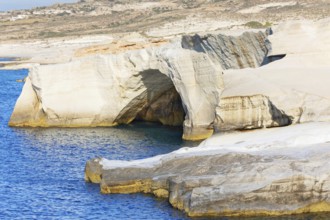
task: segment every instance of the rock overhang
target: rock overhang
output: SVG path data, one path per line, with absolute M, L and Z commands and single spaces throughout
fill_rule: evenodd
M 150 73 L 151 81 L 146 78 L 144 73 L 149 72 L 165 74 L 171 81 L 176 91 L 179 95 L 185 112 L 185 119 L 183 123 L 184 132 L 183 138 L 189 140 L 198 140 L 208 138 L 213 132 L 213 122 L 215 118 L 215 109 L 219 102 L 219 98 L 223 88 L 222 71 L 226 68 L 241 68 L 247 66 L 255 67 L 261 64 L 268 50 L 265 44 L 266 35 L 261 32 L 257 33 L 253 32 L 236 37 L 229 37 L 222 35 L 209 36 L 197 42 L 203 50 L 199 51 L 195 48 L 182 48 L 181 44 L 185 40 L 176 40 L 158 47 L 151 47 L 139 50 L 125 51 L 125 53 L 96 55 L 75 59 L 68 63 L 43 66 L 36 66 L 30 70 L 29 80 L 24 87 L 21 96 L 18 100 L 9 124 L 13 126 L 61 126 L 68 127 L 91 126 L 111 126 L 123 123 L 128 123 L 135 119 L 139 112 L 151 103 L 145 101 L 150 91 L 155 90 L 151 93 L 162 93 L 160 87 L 170 81 L 166 80 L 158 80 L 158 85 L 156 78 L 161 79 L 161 75 L 154 77 Z M 34 105 L 30 106 L 23 105 L 25 96 L 29 96 Z M 226 51 L 226 56 L 221 57 L 219 50 Z M 164 117 L 158 121 L 169 125 Z M 181 118 L 182 112 L 171 118 Z M 120 116 L 124 112 L 130 112 L 126 117 Z M 156 120 L 149 113 L 149 119 Z M 230 44 L 229 51 L 224 48 Z M 175 125 L 179 124 L 179 119 L 176 119 Z M 152 78 L 156 85 L 152 85 Z
M 316 39 L 311 35 L 303 35 L 311 28 L 304 28 L 304 23 L 290 22 L 275 30 L 271 42 L 278 47 L 272 55 L 287 54 L 284 58 L 255 69 L 249 68 L 223 71 L 223 87 L 218 100 L 216 122 L 212 124 L 222 130 L 243 129 L 249 129 L 297 124 L 291 126 L 268 129 L 219 133 L 207 139 L 195 148 L 183 148 L 168 154 L 136 161 L 114 161 L 103 159 L 95 163 L 86 165 L 86 169 L 90 171 L 93 166 L 101 168 L 104 178 L 100 182 L 102 193 L 133 193 L 137 192 L 150 193 L 156 196 L 168 198 L 172 206 L 181 210 L 194 217 L 209 216 L 275 216 L 330 211 L 329 190 L 329 150 L 330 92 L 328 84 L 330 66 L 328 61 L 329 53 L 323 49 L 328 47 L 326 35 L 330 32 L 322 33 L 321 41 L 310 45 L 325 45 L 321 50 L 308 46 L 303 50 L 295 46 L 290 46 L 298 36 L 298 43 L 306 44 Z M 306 25 L 326 26 L 323 30 L 328 30 L 329 24 L 326 19 Z M 125 176 L 125 170 L 131 170 L 135 175 Z M 285 36 L 287 32 L 288 38 L 282 39 L 277 36 Z M 295 30 L 300 33 L 297 37 Z

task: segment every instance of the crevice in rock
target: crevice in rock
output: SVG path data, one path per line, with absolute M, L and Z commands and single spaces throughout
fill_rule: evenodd
M 268 104 L 269 113 L 271 116 L 271 121 L 273 121 L 269 124 L 265 126 L 268 127 L 274 127 L 291 125 L 292 123 L 293 117 L 288 115 L 282 110 L 278 109 L 269 99 L 267 96 Z

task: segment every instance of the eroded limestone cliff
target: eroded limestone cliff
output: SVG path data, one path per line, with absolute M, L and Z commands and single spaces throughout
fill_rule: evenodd
M 278 128 L 262 129 L 246 132 L 223 132 L 210 137 L 195 148 L 183 148 L 172 153 L 135 161 L 110 161 L 103 158 L 92 159 L 86 163 L 85 180 L 100 184 L 102 193 L 151 193 L 158 197 L 167 198 L 173 207 L 182 210 L 191 216 L 243 216 L 296 214 L 312 212 L 330 212 L 330 178 L 329 174 L 330 126 L 330 93 L 329 80 L 330 66 L 329 62 L 330 52 L 330 23 L 327 19 L 316 22 L 295 21 L 280 25 L 274 31 L 274 35 L 268 37 L 273 46 L 271 52 L 273 56 L 286 54 L 285 58 L 257 68 L 223 70 L 223 89 L 215 106 L 212 127 L 220 130 L 245 129 L 281 126 L 298 123 L 302 124 Z M 210 59 L 217 63 L 212 49 L 199 49 L 204 42 L 198 36 L 184 40 L 190 50 L 211 54 Z M 251 59 L 239 59 L 249 64 Z
M 169 125 L 176 125 L 183 124 L 184 131 L 183 138 L 190 140 L 205 139 L 213 133 L 213 124 L 217 105 L 220 101 L 220 96 L 223 90 L 223 69 L 230 68 L 258 67 L 267 55 L 269 44 L 264 32 L 252 32 L 235 37 L 228 37 L 221 34 L 191 37 L 187 36 L 164 45 L 136 50 L 130 50 L 116 54 L 93 55 L 76 59 L 68 63 L 52 65 L 42 65 L 32 68 L 20 97 L 17 102 L 9 124 L 13 126 L 64 126 L 68 127 L 91 126 L 111 126 L 130 122 L 136 119 L 151 121 L 156 121 Z M 182 100 L 182 107 L 178 104 Z
M 262 32 L 248 32 L 238 36 L 227 36 L 220 34 L 214 34 L 187 36 L 156 46 L 146 47 L 142 49 L 121 51 L 115 54 L 92 55 L 77 58 L 68 63 L 36 66 L 31 70 L 21 95 L 17 102 L 9 124 L 13 126 L 65 126 L 69 127 L 90 126 L 111 126 L 128 123 L 137 120 L 154 121 L 169 125 L 183 124 L 183 138 L 189 140 L 198 140 L 208 138 L 215 130 L 250 129 L 281 126 L 297 123 L 315 121 L 330 121 L 330 93 L 328 84 L 330 32 L 329 19 L 316 22 L 295 21 L 280 25 L 274 29 L 274 34 L 269 36 Z M 267 55 L 283 57 L 286 53 L 285 58 L 269 63 Z

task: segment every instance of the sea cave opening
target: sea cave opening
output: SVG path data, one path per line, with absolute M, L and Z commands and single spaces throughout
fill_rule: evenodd
M 185 116 L 185 112 L 183 104 L 181 98 L 174 85 L 171 79 L 167 76 L 156 69 L 148 69 L 140 72 L 138 76 L 141 80 L 140 86 L 144 88 L 143 92 L 131 101 L 129 108 L 124 111 L 116 121 L 119 123 L 127 123 L 140 121 L 149 122 L 159 123 L 163 125 L 171 126 L 182 127 Z

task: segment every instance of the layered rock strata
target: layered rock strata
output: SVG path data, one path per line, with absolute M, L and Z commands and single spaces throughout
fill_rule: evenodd
M 204 36 L 194 35 L 196 36 L 184 36 L 182 39 L 182 47 L 188 49 L 209 54 L 209 57 L 215 61 L 213 62 L 220 62 L 223 69 L 234 69 L 253 68 L 258 67 L 263 63 L 267 62 L 267 57 L 268 53 L 271 49 L 271 44 L 267 38 L 269 30 L 266 30 L 267 35 L 260 32 L 257 34 L 253 32 L 246 32 L 239 36 L 228 36 L 220 34 L 216 35 L 208 34 Z
M 330 70 L 329 57 L 330 22 L 327 18 L 316 23 L 296 21 L 278 26 L 269 38 L 273 46 L 270 56 L 276 56 L 286 54 L 284 58 L 254 69 L 250 68 L 240 69 L 224 70 L 223 79 L 224 86 L 214 110 L 214 119 L 211 127 L 221 130 L 247 129 L 282 126 L 294 123 L 305 123 L 291 126 L 242 132 L 222 133 L 214 135 L 195 148 L 183 148 L 172 153 L 142 160 L 132 161 L 110 161 L 103 158 L 94 159 L 87 162 L 85 172 L 85 180 L 100 184 L 102 193 L 151 193 L 159 197 L 167 198 L 173 206 L 185 212 L 190 216 L 245 216 L 297 214 L 311 212 L 330 212 L 330 178 L 329 174 L 330 128 L 330 98 L 329 75 Z M 206 39 L 195 38 L 186 39 L 185 47 L 192 51 L 197 50 L 201 53 L 212 54 L 210 60 L 216 60 L 212 49 L 196 46 Z
M 214 123 L 214 127 L 220 131 L 233 130 L 241 130 L 261 128 L 267 128 L 274 127 L 283 126 L 291 124 L 291 118 L 282 111 L 276 108 L 269 99 L 269 98 L 263 95 L 253 95 L 249 96 L 236 96 L 221 98 L 219 105 L 216 109 L 216 119 Z
M 169 125 L 183 125 L 183 139 L 198 140 L 207 138 L 216 130 L 250 129 L 283 126 L 296 123 L 330 120 L 330 90 L 328 85 L 330 32 L 329 18 L 317 22 L 295 21 L 276 26 L 271 36 L 261 32 L 245 33 L 239 36 L 225 36 L 221 34 L 210 34 L 202 36 L 185 36 L 178 40 L 155 47 L 149 47 L 139 50 L 129 50 L 114 54 L 93 55 L 76 59 L 68 63 L 52 65 L 36 66 L 31 70 L 20 97 L 17 102 L 9 124 L 13 126 L 64 126 L 68 127 L 89 126 L 111 126 L 128 123 L 136 119 L 160 122 Z M 285 58 L 270 63 L 266 56 Z M 182 109 L 179 103 L 181 99 Z
M 93 159 L 87 162 L 85 170 L 85 180 L 94 183 L 100 183 L 101 192 L 106 194 L 115 193 L 150 193 L 156 196 L 168 199 L 172 206 L 184 211 L 190 216 L 246 216 L 296 214 L 311 212 L 330 211 L 330 178 L 329 174 L 330 128 L 329 123 L 311 123 L 287 127 L 247 132 L 216 135 L 205 141 L 198 148 L 183 148 L 172 153 L 142 160 L 132 161 L 111 161 L 100 158 Z
M 317 121 L 330 121 L 330 87 L 328 86 L 329 80 L 330 65 L 329 61 L 330 53 L 330 30 L 329 19 L 324 19 L 317 22 L 305 21 L 294 21 L 282 24 L 274 29 L 274 34 L 268 37 L 272 44 L 272 49 L 269 54 L 272 56 L 281 56 L 286 55 L 283 59 L 275 61 L 267 65 L 253 69 L 225 70 L 223 77 L 225 87 L 221 95 L 221 99 L 227 99 L 232 100 L 232 97 L 240 97 L 253 96 L 257 94 L 261 94 L 267 97 L 274 107 L 276 107 L 282 114 L 287 115 L 291 119 L 292 123 L 299 123 Z M 237 117 L 244 117 L 243 112 L 238 116 L 236 111 L 232 111 Z M 278 118 L 276 113 L 273 117 Z M 241 103 L 238 99 L 236 103 Z M 219 127 L 223 127 L 221 123 Z M 221 100 L 219 105 L 221 107 Z
M 213 133 L 213 123 L 215 119 L 215 110 L 220 100 L 220 95 L 224 87 L 222 73 L 225 68 L 255 67 L 260 65 L 268 53 L 266 35 L 261 32 L 256 33 L 252 32 L 236 37 L 229 37 L 222 35 L 208 35 L 204 37 L 186 37 L 158 47 L 151 47 L 138 50 L 130 50 L 116 54 L 107 54 L 78 58 L 68 63 L 60 64 L 35 66 L 30 72 L 21 95 L 18 100 L 9 123 L 12 126 L 62 126 L 69 127 L 92 126 L 111 126 L 128 123 L 136 119 L 151 121 L 156 121 L 169 125 L 183 125 L 184 130 L 183 139 L 194 140 L 205 139 Z M 181 99 L 182 108 L 179 103 Z

